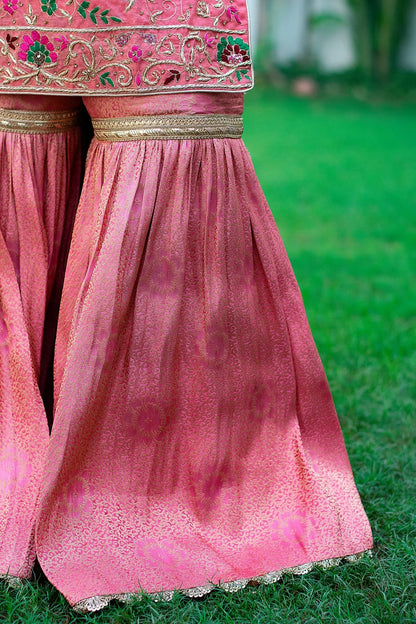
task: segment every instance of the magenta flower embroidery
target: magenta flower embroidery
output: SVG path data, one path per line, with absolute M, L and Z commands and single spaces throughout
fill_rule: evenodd
M 41 36 L 38 31 L 32 31 L 31 36 L 25 35 L 18 55 L 20 59 L 34 64 L 38 67 L 40 67 L 45 63 L 57 62 L 57 55 L 54 51 L 54 46 L 45 35 Z
M 142 55 L 143 54 L 141 49 L 136 45 L 134 45 L 129 52 L 128 55 L 134 62 L 138 62 Z
M 207 47 L 213 48 L 215 46 L 213 45 L 215 41 L 214 37 L 210 36 L 211 35 L 207 33 L 205 36 L 205 40 Z
M 6 12 L 8 12 L 11 16 L 16 11 L 18 7 L 17 0 L 3 0 L 3 7 Z
M 69 41 L 65 35 L 61 35 L 63 36 L 55 37 L 54 40 L 60 44 L 60 45 L 59 49 L 62 50 L 66 49 L 68 47 L 69 43 Z
M 227 10 L 227 14 L 229 19 L 231 20 L 234 18 L 237 23 L 240 24 L 242 23 L 240 18 L 238 14 L 238 9 L 234 7 L 229 7 Z

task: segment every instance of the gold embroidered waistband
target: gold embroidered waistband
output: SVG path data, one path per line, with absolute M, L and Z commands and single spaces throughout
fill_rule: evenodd
M 184 139 L 236 138 L 241 138 L 243 131 L 242 115 L 207 114 L 181 115 L 162 114 L 120 118 L 92 119 L 95 135 L 99 141 L 119 141 Z
M 0 131 L 29 134 L 40 134 L 64 132 L 73 128 L 78 125 L 80 113 L 79 109 L 68 111 L 32 111 L 9 109 L 0 109 Z

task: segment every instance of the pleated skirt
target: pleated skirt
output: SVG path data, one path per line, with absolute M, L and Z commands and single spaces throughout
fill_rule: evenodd
M 253 579 L 271 583 L 287 569 L 304 572 L 317 562 L 338 563 L 341 558 L 358 556 L 372 547 L 371 530 L 357 491 L 327 380 L 309 328 L 300 292 L 275 222 L 242 139 L 220 138 L 118 141 L 92 140 L 67 268 L 56 343 L 54 423 L 48 449 L 36 534 L 36 553 L 47 576 L 78 610 L 96 610 L 115 597 L 125 599 L 142 591 L 169 598 L 177 588 L 190 595 L 201 595 L 219 584 L 232 591 Z M 188 96 L 155 96 L 134 99 L 90 98 L 85 103 L 93 118 L 122 118 L 127 116 L 242 112 L 242 96 L 193 94 Z

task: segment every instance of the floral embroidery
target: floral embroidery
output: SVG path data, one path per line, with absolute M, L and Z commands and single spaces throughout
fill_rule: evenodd
M 65 35 L 61 35 L 60 37 L 55 37 L 54 40 L 60 44 L 60 48 L 58 48 L 62 51 L 65 50 L 68 46 L 69 45 L 69 41 Z
M 201 0 L 197 3 L 197 7 L 196 12 L 200 17 L 207 18 L 210 16 L 210 11 L 209 6 L 206 1 L 202 0 Z
M 18 40 L 18 37 L 13 37 L 9 34 L 7 34 L 6 39 L 8 46 L 13 50 L 17 49 L 16 48 L 15 44 Z
M 49 16 L 53 15 L 56 10 L 57 10 L 57 6 L 55 0 L 41 0 L 41 8 L 42 12 L 46 12 Z
M 129 52 L 128 55 L 134 62 L 138 62 L 143 53 L 141 49 L 139 49 L 137 45 L 134 45 Z
M 130 39 L 132 37 L 133 33 L 122 33 L 120 34 L 115 36 L 115 40 L 117 45 L 120 47 L 122 47 L 126 45 Z
M 27 35 L 23 36 L 23 42 L 20 47 L 19 58 L 34 64 L 39 67 L 40 67 L 45 63 L 57 62 L 57 55 L 54 51 L 54 46 L 45 35 L 41 36 L 38 31 L 32 31 L 31 36 Z
M 221 62 L 236 66 L 249 61 L 250 60 L 249 53 L 249 46 L 241 39 L 235 39 L 230 36 L 227 39 L 223 37 L 218 45 L 218 50 L 217 59 Z
M 231 20 L 234 18 L 237 23 L 240 24 L 242 23 L 238 13 L 238 9 L 235 7 L 232 6 L 228 8 L 226 13 L 227 13 L 229 19 Z
M 149 44 L 155 44 L 157 43 L 157 39 L 156 34 L 143 32 L 141 35 L 142 39 Z
M 49 92 L 56 94 L 74 93 L 83 94 L 109 91 L 124 94 L 217 89 L 224 90 L 245 91 L 251 87 L 251 67 L 246 6 L 246 0 L 130 0 L 125 0 L 112 6 L 125 9 L 123 16 L 113 15 L 108 0 L 40 0 L 36 8 L 32 0 L 3 0 L 3 11 L 0 15 L 0 91 Z
M 107 71 L 100 75 L 100 81 L 102 85 L 105 85 L 107 82 L 110 86 L 114 87 L 114 83 L 110 76 L 110 72 Z
M 174 81 L 174 80 L 179 81 L 180 79 L 181 74 L 180 73 L 178 70 L 170 70 L 169 73 L 170 74 L 168 78 L 165 79 L 164 84 L 165 85 L 167 85 Z
M 16 11 L 18 7 L 17 0 L 3 0 L 3 7 L 5 11 L 11 15 Z
M 114 22 L 123 22 L 120 18 L 113 16 L 109 15 L 111 9 L 106 9 L 102 11 L 99 6 L 95 6 L 88 14 L 89 17 L 94 24 L 97 24 L 99 18 L 104 24 L 108 24 L 110 20 Z M 91 3 L 87 0 L 83 0 L 79 6 L 77 10 L 80 15 L 85 19 L 87 18 L 87 9 L 89 9 Z
M 210 36 L 211 35 L 206 34 L 205 37 L 205 42 L 207 46 L 207 47 L 212 48 L 214 47 L 215 38 Z

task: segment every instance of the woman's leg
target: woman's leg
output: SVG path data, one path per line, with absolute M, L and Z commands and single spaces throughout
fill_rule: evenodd
M 47 418 L 39 390 L 39 379 L 45 378 L 43 350 L 48 352 L 54 332 L 54 299 L 59 298 L 57 282 L 66 259 L 63 253 L 79 195 L 80 179 L 80 133 L 77 121 L 78 100 L 74 98 L 2 95 L 0 99 L 0 482 L 0 575 L 29 577 L 35 557 L 33 533 L 40 478 L 43 470 L 48 438 Z M 45 317 L 50 321 L 46 328 L 48 344 L 45 345 Z

